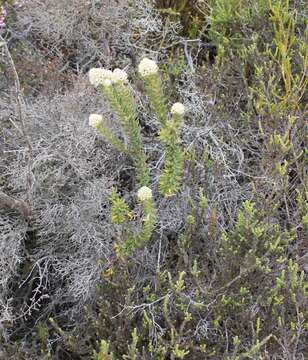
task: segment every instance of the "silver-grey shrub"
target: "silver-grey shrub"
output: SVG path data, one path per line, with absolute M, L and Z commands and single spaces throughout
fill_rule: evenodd
M 97 137 L 87 124 L 87 115 L 89 108 L 100 106 L 104 107 L 86 86 L 84 80 L 80 78 L 75 87 L 64 94 L 58 94 L 48 97 L 40 97 L 25 104 L 22 110 L 24 114 L 26 129 L 32 145 L 31 175 L 32 181 L 30 193 L 32 214 L 28 224 L 13 212 L 6 212 L 0 216 L 1 233 L 0 254 L 1 306 L 7 311 L 1 311 L 0 321 L 32 315 L 37 316 L 39 311 L 46 314 L 56 305 L 71 303 L 70 310 L 77 311 L 92 295 L 102 267 L 100 260 L 109 257 L 112 247 L 108 213 L 109 209 L 107 196 L 112 185 L 112 176 L 120 171 L 118 155 Z M 18 130 L 9 122 L 1 130 L 2 134 L 9 131 L 10 136 L 5 144 L 5 149 L 12 149 L 3 164 L 3 184 L 0 189 L 23 199 L 28 190 L 27 177 L 28 169 L 27 162 L 28 150 Z M 28 271 L 20 273 L 19 265 L 23 263 L 28 263 Z M 14 288 L 20 289 L 15 292 L 6 285 L 14 278 L 15 283 Z M 9 311 L 10 297 L 18 305 Z M 14 123 L 18 126 L 18 119 L 14 118 Z M 18 294 L 18 299 L 13 298 Z

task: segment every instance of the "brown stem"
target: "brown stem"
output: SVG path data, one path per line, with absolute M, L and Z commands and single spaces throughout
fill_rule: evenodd
M 8 209 L 17 211 L 20 214 L 26 219 L 28 219 L 31 213 L 31 210 L 29 205 L 24 201 L 20 199 L 16 199 L 0 191 L 0 209 Z

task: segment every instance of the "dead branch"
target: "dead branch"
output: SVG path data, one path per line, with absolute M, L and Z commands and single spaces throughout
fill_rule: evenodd
M 31 210 L 29 205 L 24 201 L 20 199 L 16 199 L 11 196 L 7 195 L 4 193 L 0 191 L 0 209 L 8 209 L 16 211 L 20 214 L 26 219 L 28 219 L 31 213 Z

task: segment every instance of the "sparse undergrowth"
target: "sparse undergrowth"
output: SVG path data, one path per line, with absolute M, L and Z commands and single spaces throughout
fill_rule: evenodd
M 10 28 L 14 41 L 7 43 L 13 59 L 3 50 L 0 75 L 10 87 L 14 78 L 13 61 L 22 84 L 36 89 L 20 99 L 13 86 L 1 96 L 0 191 L 28 204 L 33 210 L 29 218 L 14 208 L 0 208 L 1 249 L 0 262 L 0 359 L 188 359 L 277 359 L 300 360 L 308 357 L 308 290 L 307 273 L 308 201 L 305 138 L 307 106 L 308 33 L 304 1 L 273 0 L 137 1 L 133 4 L 123 3 L 122 13 L 115 0 L 105 7 L 82 1 L 55 2 L 54 6 L 45 1 L 32 0 L 38 6 L 32 13 L 28 7 L 15 8 L 16 16 L 3 34 L 4 40 L 10 39 Z M 75 58 L 66 70 L 59 94 L 50 93 L 50 80 L 42 78 L 38 85 L 17 61 L 25 43 L 43 62 L 42 47 L 57 60 L 54 66 L 62 67 L 67 59 L 65 49 Z M 125 67 L 131 81 L 127 84 L 126 73 L 114 71 L 120 80 L 94 91 L 84 78 L 90 67 Z M 144 55 L 159 62 L 162 77 L 142 78 L 137 72 L 137 64 Z M 62 26 L 65 22 L 61 9 L 70 9 L 69 17 L 79 15 L 83 20 L 72 25 L 65 38 Z M 177 101 L 182 101 L 186 110 L 184 120 L 168 116 L 168 108 Z M 121 19 L 125 35 L 108 31 L 109 19 Z M 47 29 L 40 12 L 47 9 L 56 27 Z M 21 42 L 16 36 L 29 20 L 34 26 Z M 102 48 L 97 36 L 99 30 L 109 35 L 107 48 Z M 87 123 L 88 113 L 100 111 L 91 120 L 94 130 Z M 46 39 L 38 47 L 37 38 Z M 131 16 L 127 25 L 124 14 Z

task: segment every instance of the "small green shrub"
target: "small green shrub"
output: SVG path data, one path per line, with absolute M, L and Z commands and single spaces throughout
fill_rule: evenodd
M 136 169 L 136 176 L 139 186 L 145 186 L 149 185 L 150 175 L 148 167 L 146 163 L 146 155 L 144 151 L 141 136 L 141 129 L 139 124 L 135 101 L 132 93 L 127 84 L 127 75 L 124 71 L 117 69 L 113 72 L 103 69 L 90 69 L 90 79 L 91 83 L 99 88 L 107 99 L 118 116 L 124 131 L 129 140 L 129 148 L 117 138 L 116 138 L 104 124 L 101 115 L 92 114 L 89 119 L 90 125 L 96 128 L 108 142 L 121 152 L 128 153 L 133 158 Z M 178 192 L 182 181 L 183 171 L 183 151 L 180 145 L 180 129 L 185 109 L 181 103 L 175 103 L 171 109 L 172 116 L 169 120 L 166 103 L 167 100 L 163 92 L 160 75 L 156 63 L 148 59 L 143 59 L 139 66 L 139 72 L 144 80 L 149 100 L 152 108 L 161 124 L 161 128 L 159 138 L 164 146 L 166 155 L 165 166 L 160 182 L 160 189 L 163 195 L 171 196 Z
M 198 38 L 202 32 L 204 24 L 204 13 L 206 9 L 206 3 L 198 2 L 191 0 L 155 0 L 155 5 L 166 20 L 166 22 L 171 21 L 175 21 L 179 20 L 181 23 L 183 28 L 182 31 L 182 35 L 193 39 Z

